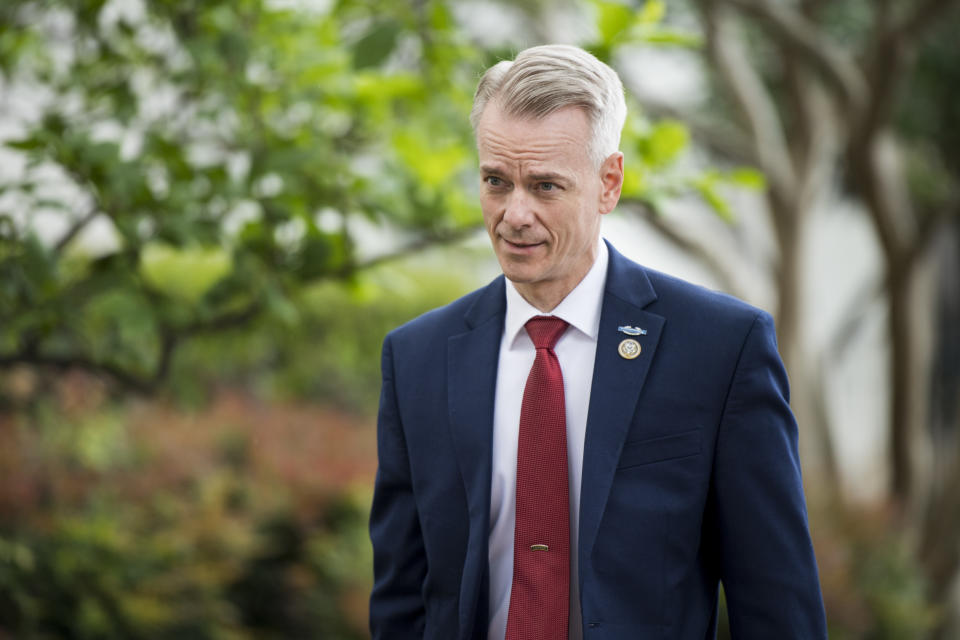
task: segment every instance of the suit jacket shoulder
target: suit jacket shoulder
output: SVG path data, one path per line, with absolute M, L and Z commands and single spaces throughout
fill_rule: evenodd
M 388 334 L 388 340 L 394 340 L 401 343 L 428 344 L 444 340 L 450 336 L 465 332 L 505 312 L 504 276 L 500 275 L 488 284 L 445 305 L 429 311 L 396 328 Z
M 756 321 L 760 319 L 766 324 L 773 324 L 768 313 L 727 294 L 702 287 L 636 263 L 623 256 L 608 244 L 611 256 L 606 286 L 606 295 L 621 299 L 625 303 L 662 317 L 666 320 L 665 330 L 674 336 L 680 333 L 693 342 L 706 338 L 716 341 L 718 339 L 729 345 L 739 344 Z
M 717 314 L 735 319 L 751 321 L 758 315 L 766 312 L 726 293 L 710 289 L 649 268 L 644 269 L 658 295 L 657 306 L 666 314 L 672 317 L 679 312 L 693 312 L 703 320 L 715 319 Z

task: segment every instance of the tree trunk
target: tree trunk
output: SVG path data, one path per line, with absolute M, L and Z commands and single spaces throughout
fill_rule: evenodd
M 780 259 L 776 272 L 776 283 L 778 294 L 776 313 L 776 321 L 779 349 L 788 372 L 798 384 L 802 379 L 802 336 L 800 330 L 800 319 L 801 269 L 802 241 L 798 215 L 792 211 L 784 211 L 788 205 L 776 202 L 777 198 L 771 195 L 770 206 L 775 208 L 773 214 L 777 222 L 775 226 Z
M 825 389 L 820 383 L 820 364 L 810 359 L 805 343 L 806 337 L 802 329 L 803 256 L 806 236 L 805 222 L 810 218 L 807 211 L 800 210 L 804 205 L 771 193 L 767 196 L 780 258 L 774 275 L 778 297 L 775 313 L 778 347 L 790 380 L 792 410 L 797 421 L 800 434 L 800 451 L 806 473 L 807 489 L 816 491 L 828 503 L 843 503 L 843 493 L 826 403 Z
M 888 363 L 890 391 L 889 401 L 890 411 L 889 459 L 890 465 L 889 492 L 893 501 L 898 507 L 905 508 L 911 496 L 913 474 L 910 437 L 912 388 L 914 384 L 915 367 L 910 353 L 911 331 L 909 284 L 911 279 L 908 270 L 893 268 L 888 275 L 888 326 L 890 345 L 890 354 Z

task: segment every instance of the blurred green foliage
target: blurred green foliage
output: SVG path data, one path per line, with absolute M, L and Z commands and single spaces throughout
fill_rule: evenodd
M 428 245 L 477 226 L 479 210 L 466 195 L 472 135 L 466 122 L 472 79 L 483 64 L 479 50 L 461 45 L 445 3 L 340 2 L 325 12 L 296 11 L 261 2 L 88 2 L 5 2 L 0 33 L 0 67 L 11 90 L 43 89 L 49 95 L 17 119 L 18 134 L 2 142 L 7 151 L 27 160 L 0 188 L 0 352 L 5 360 L 96 367 L 132 387 L 151 391 L 166 377 L 173 351 L 193 336 L 245 325 L 257 315 L 287 318 L 301 287 L 322 280 L 348 280 L 364 267 L 353 222 L 359 218 Z M 97 221 L 112 246 L 93 254 L 81 237 Z M 62 231 L 41 241 L 35 230 L 45 221 Z
M 472 134 L 467 120 L 476 79 L 486 66 L 513 51 L 484 49 L 455 19 L 453 2 L 394 3 L 383 0 L 342 0 L 315 4 L 264 0 L 185 2 L 14 0 L 0 8 L 0 78 L 11 100 L 0 136 L 0 157 L 8 169 L 0 172 L 0 367 L 22 363 L 64 369 L 80 367 L 112 378 L 124 388 L 149 392 L 163 388 L 176 364 L 175 354 L 189 341 L 230 330 L 249 331 L 260 320 L 295 326 L 306 289 L 320 282 L 354 282 L 375 257 L 363 249 L 373 228 L 393 240 L 380 253 L 406 252 L 461 239 L 480 228 Z M 721 189 L 744 184 L 716 171 L 705 174 L 678 163 L 690 140 L 683 123 L 650 122 L 634 104 L 623 142 L 628 168 L 625 197 L 655 208 L 666 198 L 697 193 L 725 219 L 731 216 Z M 696 47 L 696 39 L 674 31 L 664 23 L 665 2 L 624 3 L 593 0 L 575 6 L 599 26 L 589 49 L 608 60 L 620 46 L 642 42 Z
M 873 619 L 873 624 L 866 636 L 880 640 L 895 640 L 901 638 L 921 638 L 934 629 L 939 619 L 939 613 L 928 601 L 928 586 L 921 568 L 907 545 L 902 542 L 882 539 L 868 541 L 857 549 L 856 568 L 859 586 Z
M 850 507 L 841 511 L 814 503 L 812 525 L 824 597 L 828 613 L 828 627 L 830 638 L 838 640 L 891 640 L 903 638 L 936 638 L 935 630 L 942 621 L 945 613 L 941 607 L 931 604 L 929 584 L 922 565 L 894 525 L 895 511 L 881 507 Z
M 458 297 L 473 280 L 468 272 L 445 263 L 445 259 L 454 260 L 449 253 L 441 253 L 425 264 L 383 266 L 369 271 L 346 284 L 324 280 L 302 288 L 291 301 L 288 316 L 267 315 L 258 319 L 242 332 L 226 332 L 184 345 L 173 366 L 167 387 L 182 406 L 201 406 L 207 401 L 210 391 L 225 386 L 254 389 L 262 397 L 278 400 L 305 400 L 324 403 L 369 416 L 376 410 L 380 379 L 380 346 L 387 332 L 407 320 Z
M 204 416 L 201 430 L 191 416 L 153 408 L 135 415 L 99 406 L 70 410 L 45 400 L 17 420 L 2 421 L 3 466 L 0 470 L 0 635 L 19 638 L 364 638 L 365 602 L 370 587 L 371 561 L 366 529 L 369 489 L 342 477 L 330 459 L 356 450 L 342 439 L 359 430 L 331 413 L 280 411 L 259 415 L 250 400 L 228 400 Z M 346 460 L 369 474 L 370 459 Z M 289 451 L 303 449 L 304 456 L 296 462 Z

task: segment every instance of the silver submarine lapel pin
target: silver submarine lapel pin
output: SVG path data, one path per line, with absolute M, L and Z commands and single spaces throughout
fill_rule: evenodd
M 647 330 L 645 329 L 628 325 L 618 326 L 618 332 L 620 332 L 630 336 L 647 335 Z

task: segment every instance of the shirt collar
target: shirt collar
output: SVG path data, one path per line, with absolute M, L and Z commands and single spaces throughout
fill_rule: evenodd
M 540 315 L 552 315 L 560 318 L 593 340 L 597 340 L 603 295 L 608 263 L 608 250 L 605 242 L 599 241 L 598 254 L 590 270 L 577 286 L 552 310 L 545 314 L 526 301 L 516 289 L 512 282 L 507 278 L 506 298 L 505 336 L 509 337 L 509 344 L 512 346 L 529 318 Z

